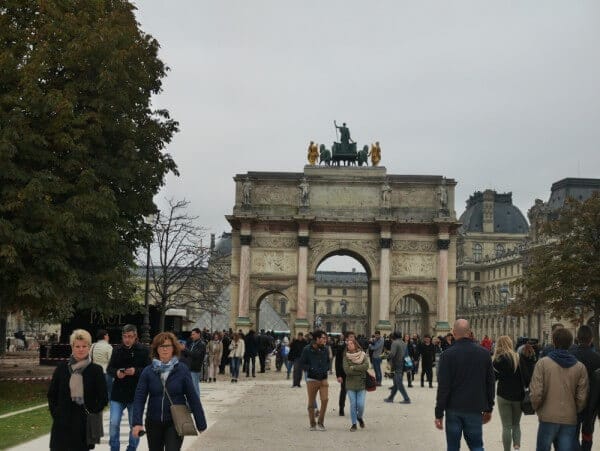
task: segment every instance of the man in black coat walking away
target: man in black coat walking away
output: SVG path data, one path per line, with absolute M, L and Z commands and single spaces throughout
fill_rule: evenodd
M 432 371 L 433 365 L 435 361 L 435 357 L 436 351 L 435 346 L 432 342 L 430 334 L 423 337 L 423 341 L 418 344 L 418 353 L 420 356 L 422 369 L 421 376 L 421 387 L 424 387 L 424 377 L 427 376 L 428 383 L 430 388 L 432 388 Z
M 256 334 L 254 330 L 250 330 L 244 338 L 245 345 L 244 364 L 245 371 L 246 373 L 246 377 L 250 377 L 250 367 L 251 365 L 252 377 L 256 377 L 255 370 L 256 357 L 258 353 L 258 340 Z
M 264 329 L 261 329 L 260 334 L 257 338 L 258 338 L 258 353 L 260 369 L 260 373 L 265 373 L 266 360 L 266 356 L 274 349 L 274 341 L 272 337 L 266 334 Z
M 300 364 L 300 357 L 304 348 L 307 344 L 307 343 L 302 332 L 297 333 L 297 338 L 293 339 L 290 346 L 290 351 L 288 356 L 288 360 L 293 363 L 293 373 L 292 377 L 293 383 L 292 387 L 301 387 L 302 372 L 302 368 Z

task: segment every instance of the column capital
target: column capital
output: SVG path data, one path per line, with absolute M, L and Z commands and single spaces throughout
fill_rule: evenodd
M 298 245 L 301 247 L 308 247 L 309 243 L 309 236 L 298 236 Z
M 450 241 L 449 239 L 439 239 L 438 238 L 437 243 L 438 250 L 447 250 L 449 249 Z
M 390 238 L 380 238 L 380 245 L 382 249 L 390 249 L 392 244 L 392 239 Z
M 250 234 L 240 234 L 240 244 L 243 245 L 250 245 L 252 240 L 252 235 Z

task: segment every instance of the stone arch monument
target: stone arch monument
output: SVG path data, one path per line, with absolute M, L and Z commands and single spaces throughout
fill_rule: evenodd
M 232 229 L 231 278 L 231 328 L 245 330 L 256 328 L 258 303 L 268 292 L 279 292 L 288 299 L 290 326 L 293 334 L 308 331 L 314 323 L 312 304 L 315 271 L 321 262 L 332 255 L 352 255 L 364 265 L 369 277 L 367 317 L 370 331 L 378 329 L 385 333 L 390 333 L 398 299 L 407 294 L 418 294 L 426 305 L 428 332 L 446 332 L 455 316 L 456 258 L 456 231 L 459 225 L 454 208 L 454 180 L 438 176 L 416 175 L 387 175 L 385 167 L 323 167 L 307 165 L 301 173 L 279 172 L 251 172 L 235 175 L 236 192 L 233 213 L 227 217 Z M 446 193 L 440 201 L 440 190 Z

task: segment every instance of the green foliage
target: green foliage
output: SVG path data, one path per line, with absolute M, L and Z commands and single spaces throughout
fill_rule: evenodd
M 521 290 L 516 302 L 511 307 L 512 314 L 521 314 L 530 313 L 541 308 L 550 312 L 555 317 L 576 318 L 580 313 L 593 312 L 596 319 L 600 313 L 600 193 L 596 192 L 583 203 L 569 199 L 557 219 L 546 224 L 544 232 L 548 238 L 546 242 L 532 246 L 526 260 L 523 277 L 517 283 Z
M 151 240 L 151 231 L 142 218 L 156 211 L 153 198 L 163 184 L 167 172 L 178 173 L 173 159 L 162 151 L 179 127 L 166 111 L 151 109 L 151 96 L 159 93 L 167 69 L 157 56 L 159 42 L 140 30 L 130 3 L 122 0 L 5 0 L 0 8 L 0 310 L 19 308 L 33 311 L 37 314 L 66 318 L 77 308 L 92 308 L 100 312 L 120 313 L 134 290 L 130 275 L 136 249 Z
M 4 450 L 26 442 L 50 433 L 52 422 L 51 416 L 47 407 L 43 407 L 38 409 L 12 416 L 3 419 L 0 423 L 0 449 Z
M 4 414 L 43 404 L 47 404 L 47 394 L 49 385 L 49 381 L 31 382 L 3 381 L 0 384 L 0 414 Z

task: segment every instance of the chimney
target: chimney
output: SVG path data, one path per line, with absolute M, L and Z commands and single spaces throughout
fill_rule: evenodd
M 494 233 L 494 209 L 495 197 L 496 193 L 492 190 L 486 190 L 483 194 L 483 225 L 482 223 L 484 233 Z
M 214 251 L 215 247 L 215 235 L 216 234 L 212 233 L 210 235 L 210 250 L 213 251 Z

